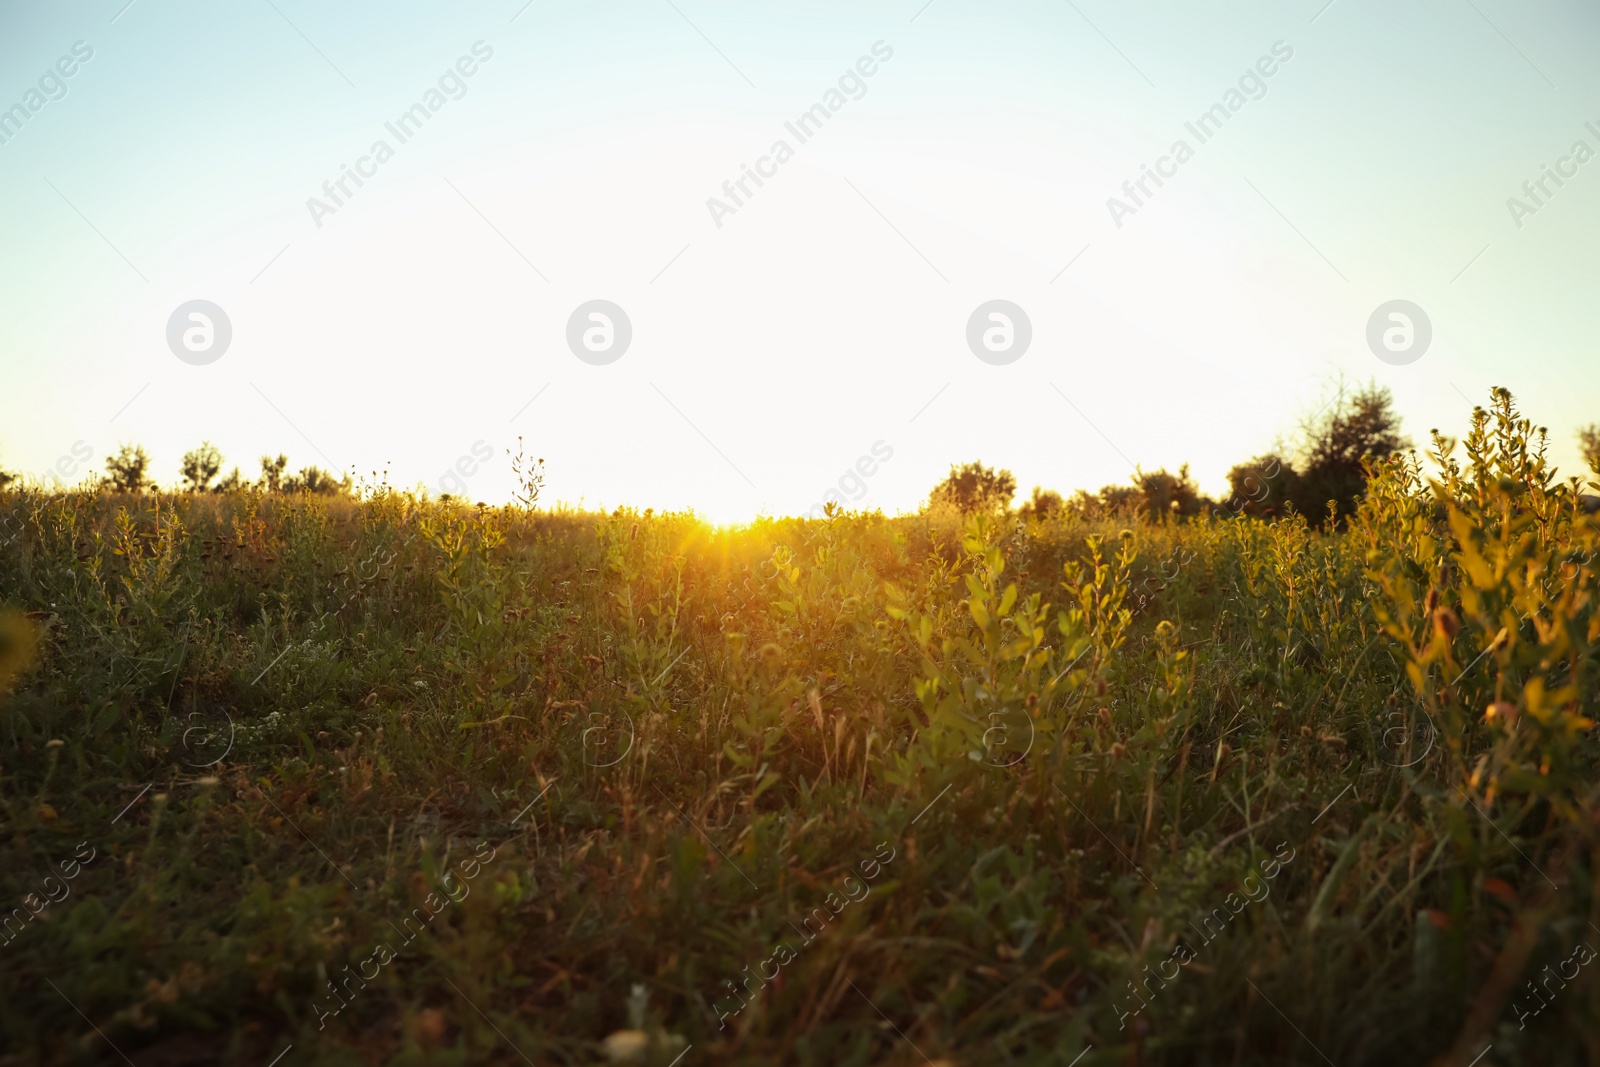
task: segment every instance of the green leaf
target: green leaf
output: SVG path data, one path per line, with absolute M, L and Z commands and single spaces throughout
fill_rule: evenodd
M 1314 932 L 1326 918 L 1340 885 L 1357 858 L 1362 832 L 1366 828 L 1364 823 L 1362 828 L 1347 841 L 1341 854 L 1322 884 L 1306 919 L 1305 928 L 1308 933 Z

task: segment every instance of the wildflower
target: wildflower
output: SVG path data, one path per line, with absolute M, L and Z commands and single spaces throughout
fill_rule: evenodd
M 1518 718 L 1519 712 L 1515 704 L 1503 701 L 1497 701 L 1489 706 L 1484 715 L 1485 722 L 1503 722 L 1508 728 L 1515 725 Z

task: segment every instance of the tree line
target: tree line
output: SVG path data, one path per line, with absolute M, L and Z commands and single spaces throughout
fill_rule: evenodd
M 180 464 L 180 482 L 172 489 L 190 493 L 224 493 L 253 488 L 266 492 L 329 494 L 347 493 L 353 488 L 349 476 L 338 478 L 313 465 L 304 466 L 298 473 L 289 473 L 287 455 L 260 456 L 261 475 L 253 480 L 245 478 L 236 465 L 225 477 L 221 476 L 224 458 L 220 450 L 208 441 L 185 453 Z M 122 444 L 117 452 L 104 458 L 105 474 L 94 483 L 99 488 L 122 492 L 144 492 L 159 488 L 151 474 L 151 458 L 142 445 Z M 19 476 L 0 469 L 0 490 L 20 480 Z
M 1297 445 L 1260 454 L 1229 470 L 1230 497 L 1220 502 L 1201 493 L 1186 463 L 1177 472 L 1136 470 L 1130 484 L 1108 485 L 1093 493 L 1080 489 L 1069 498 L 1038 485 L 1016 512 L 1023 518 L 1044 518 L 1065 509 L 1092 516 L 1139 513 L 1154 521 L 1182 520 L 1206 513 L 1267 518 L 1299 513 L 1315 524 L 1338 523 L 1353 513 L 1365 489 L 1368 463 L 1410 448 L 1389 390 L 1371 384 L 1347 393 L 1341 384 L 1332 402 L 1299 422 Z M 311 464 L 291 475 L 285 454 L 260 456 L 260 476 L 246 479 L 237 466 L 223 477 L 224 456 L 209 440 L 183 454 L 176 490 L 191 493 L 227 493 L 248 488 L 277 493 L 349 494 L 353 486 L 348 475 L 339 478 Z M 928 506 L 966 512 L 1010 511 L 1018 488 L 1013 473 L 975 462 L 957 466 L 929 493 Z M 99 487 L 123 493 L 158 489 L 150 471 L 151 460 L 143 446 L 125 444 L 107 458 Z M 1580 452 L 1593 473 L 1600 478 L 1600 423 L 1578 430 Z M 0 491 L 21 479 L 0 467 Z
M 1299 513 L 1315 525 L 1337 524 L 1354 512 L 1364 492 L 1369 463 L 1413 447 L 1401 431 L 1401 420 L 1388 389 L 1371 385 L 1348 392 L 1341 387 L 1331 403 L 1300 422 L 1296 447 L 1268 451 L 1229 470 L 1230 498 L 1221 502 L 1201 494 L 1185 463 L 1175 475 L 1164 468 L 1149 473 L 1137 469 L 1130 484 L 1103 486 L 1096 494 L 1080 489 L 1071 497 L 1038 486 L 1016 512 L 1023 518 L 1043 518 L 1066 509 L 1090 516 L 1139 513 L 1153 521 L 1182 520 L 1205 513 L 1267 518 Z M 951 508 L 964 513 L 1011 510 L 1018 484 L 1010 471 L 974 462 L 955 467 L 930 493 L 929 506 Z M 1580 450 L 1591 471 L 1600 477 L 1600 425 L 1591 425 L 1578 432 Z

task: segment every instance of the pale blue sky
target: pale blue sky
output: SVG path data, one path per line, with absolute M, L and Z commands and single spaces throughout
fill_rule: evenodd
M 551 494 L 564 500 L 696 508 L 718 519 L 807 509 L 879 440 L 893 448 L 862 489 L 859 505 L 910 509 L 950 463 L 979 458 L 1014 469 L 1022 486 L 1091 487 L 1189 460 L 1205 488 L 1220 492 L 1228 466 L 1270 446 L 1335 374 L 1390 385 L 1417 440 L 1434 424 L 1458 433 L 1491 384 L 1510 386 L 1571 467 L 1575 426 L 1600 419 L 1593 350 L 1600 160 L 1586 164 L 1518 229 L 1505 202 L 1581 139 L 1600 152 L 1600 102 L 1592 60 L 1600 14 L 1578 2 L 1515 5 L 1503 0 L 1196 5 L 897 2 L 756 5 L 687 0 L 616 3 L 202 3 L 0 3 L 0 109 L 18 103 L 81 40 L 94 54 L 0 149 L 0 465 L 42 477 L 80 441 L 99 459 L 124 440 L 147 444 L 166 482 L 184 450 L 206 437 L 252 474 L 260 452 L 432 486 L 480 440 L 498 457 L 467 478 L 473 498 L 504 499 L 510 471 L 501 454 L 520 434 L 549 461 Z M 881 40 L 894 57 L 719 228 L 705 205 L 812 105 Z M 983 364 L 965 346 L 967 316 L 994 297 L 1015 301 L 1033 320 L 1033 347 L 1008 367 Z M 607 367 L 581 363 L 564 341 L 572 310 L 593 297 L 616 301 L 633 320 L 633 347 Z M 1415 301 L 1433 320 L 1433 347 L 1406 367 L 1379 362 L 1364 342 L 1371 311 L 1395 297 Z M 173 309 L 194 298 L 218 303 L 233 323 L 232 347 L 206 367 L 179 361 L 164 338 Z M 493 54 L 405 145 L 384 130 L 480 40 Z M 1184 130 L 1280 40 L 1294 53 L 1204 145 Z M 1184 137 L 1195 155 L 1118 229 L 1105 202 Z M 384 137 L 395 155 L 319 229 L 305 203 Z

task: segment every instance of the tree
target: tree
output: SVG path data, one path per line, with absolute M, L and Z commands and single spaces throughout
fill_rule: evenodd
M 1023 519 L 1044 519 L 1061 511 L 1065 505 L 1061 495 L 1054 491 L 1035 486 L 1032 491 L 1030 500 L 1018 510 Z
M 154 488 L 154 484 L 148 477 L 150 458 L 142 446 L 123 444 L 116 455 L 106 457 L 107 474 L 101 483 L 106 487 L 125 492 L 141 492 L 147 488 Z
M 280 454 L 274 459 L 269 456 L 263 455 L 260 459 L 262 474 L 258 484 L 264 490 L 268 492 L 279 492 L 282 486 L 283 474 L 288 462 L 286 455 Z
M 221 494 L 237 492 L 245 486 L 239 469 L 236 465 L 230 473 L 212 488 L 213 493 Z
M 1276 453 L 1266 453 L 1231 469 L 1228 476 L 1232 494 L 1224 506 L 1224 514 L 1263 518 L 1283 515 L 1289 502 L 1297 491 L 1299 476 L 1289 461 Z
M 955 508 L 964 514 L 981 511 L 1007 510 L 1016 492 L 1016 478 L 1007 470 L 994 471 L 977 461 L 958 467 L 953 465 L 947 478 L 934 488 L 929 497 L 930 505 L 947 505 Z
M 283 480 L 282 487 L 284 492 L 295 493 L 304 492 L 323 495 L 332 495 L 347 491 L 349 487 L 349 479 L 336 480 L 328 473 L 315 466 L 307 466 L 297 474 Z
M 211 482 L 220 473 L 223 457 L 219 450 L 209 442 L 203 442 L 199 447 L 188 452 L 183 457 L 180 471 L 185 483 L 185 491 L 193 493 L 201 493 L 206 492 Z
M 1108 485 L 1101 488 L 1098 494 L 1100 508 L 1103 512 L 1113 514 L 1129 514 L 1143 507 L 1144 495 L 1137 486 Z
M 1301 470 L 1292 502 L 1312 522 L 1320 522 L 1332 501 L 1336 520 L 1352 514 L 1365 489 L 1367 473 L 1362 460 L 1383 458 L 1409 447 L 1409 443 L 1399 432 L 1400 422 L 1390 390 L 1371 384 L 1346 397 L 1342 388 L 1325 411 L 1302 422 Z
M 1198 514 L 1203 508 L 1198 488 L 1191 478 L 1188 465 L 1184 464 L 1177 475 L 1170 474 L 1164 468 L 1148 474 L 1136 469 L 1133 486 L 1142 494 L 1144 509 L 1152 521 L 1162 521 L 1165 516 L 1188 517 Z

